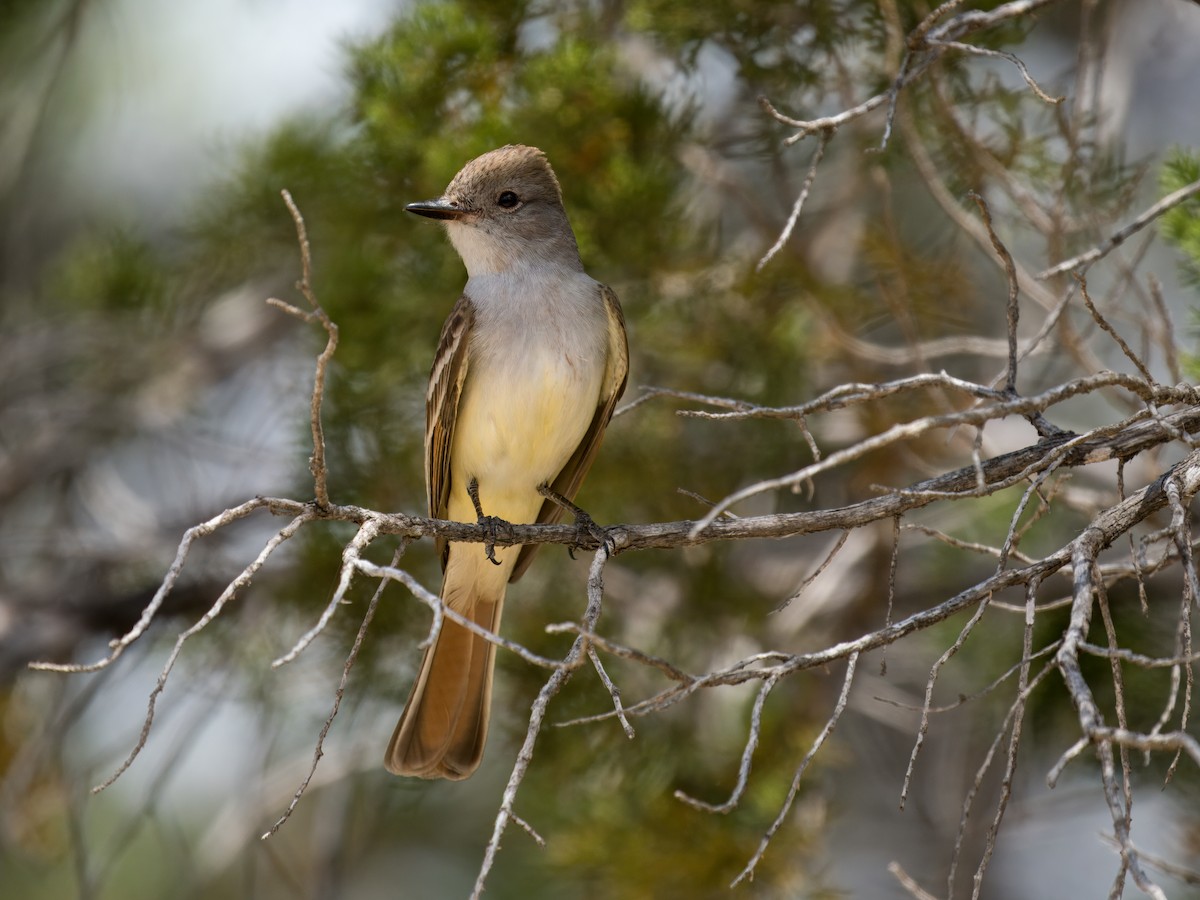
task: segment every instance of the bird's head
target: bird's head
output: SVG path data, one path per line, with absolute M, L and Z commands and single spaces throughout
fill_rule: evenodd
M 545 155 L 535 147 L 510 144 L 473 159 L 455 176 L 439 199 L 408 204 L 407 211 L 445 222 L 450 238 L 471 276 L 504 272 L 526 265 L 555 265 L 582 270 L 576 242 L 565 213 L 559 183 Z

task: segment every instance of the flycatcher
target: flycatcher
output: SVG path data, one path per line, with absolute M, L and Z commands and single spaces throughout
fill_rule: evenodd
M 539 491 L 544 486 L 572 500 L 589 469 L 627 378 L 628 354 L 623 314 L 615 293 L 585 273 L 556 178 L 543 152 L 531 146 L 508 145 L 472 160 L 455 176 L 440 199 L 407 205 L 407 211 L 442 221 L 469 274 L 465 289 L 443 327 L 427 390 L 426 477 L 430 516 L 473 524 L 485 514 L 516 524 L 555 522 L 562 510 Z M 409 699 L 386 752 L 385 765 L 393 774 L 462 780 L 478 768 L 487 735 L 496 645 L 446 618 L 434 643 L 427 649 Z M 438 540 L 444 574 L 441 595 L 445 605 L 497 633 L 507 585 L 525 572 L 538 546 L 495 548 L 493 562 L 480 544 L 451 544 Z

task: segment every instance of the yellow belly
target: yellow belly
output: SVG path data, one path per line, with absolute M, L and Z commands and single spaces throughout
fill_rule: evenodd
M 483 512 L 517 524 L 533 522 L 544 499 L 537 490 L 540 485 L 552 482 L 579 445 L 593 417 L 600 388 L 601 371 L 580 372 L 581 367 L 594 370 L 600 367 L 575 365 L 560 352 L 548 352 L 533 358 L 507 361 L 501 366 L 482 366 L 470 372 L 459 405 L 452 452 L 451 491 L 448 513 L 451 520 L 474 522 L 476 513 L 465 489 L 471 478 L 477 479 Z

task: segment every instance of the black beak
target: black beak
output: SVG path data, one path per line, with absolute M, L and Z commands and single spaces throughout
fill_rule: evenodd
M 465 215 L 467 211 L 452 202 L 440 198 L 433 200 L 417 202 L 409 204 L 405 207 L 406 211 L 437 220 L 450 220 L 457 219 Z

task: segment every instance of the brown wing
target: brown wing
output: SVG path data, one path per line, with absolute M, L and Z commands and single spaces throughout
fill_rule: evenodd
M 608 319 L 608 349 L 606 367 L 594 416 L 580 444 L 550 486 L 556 492 L 569 500 L 573 500 L 593 462 L 617 402 L 626 387 L 628 371 L 628 349 L 625 325 L 622 310 L 615 292 L 609 287 L 600 285 Z M 514 582 L 523 575 L 540 545 L 524 545 L 509 581 Z M 563 509 L 547 499 L 543 504 L 536 521 L 540 523 L 554 523 L 561 517 Z
M 446 518 L 450 491 L 450 457 L 459 401 L 467 372 L 468 344 L 475 313 L 467 295 L 463 294 L 455 305 L 443 326 L 427 390 L 427 415 L 425 445 L 425 471 L 430 517 Z M 443 570 L 446 564 L 448 545 L 444 539 L 438 538 L 436 543 Z

